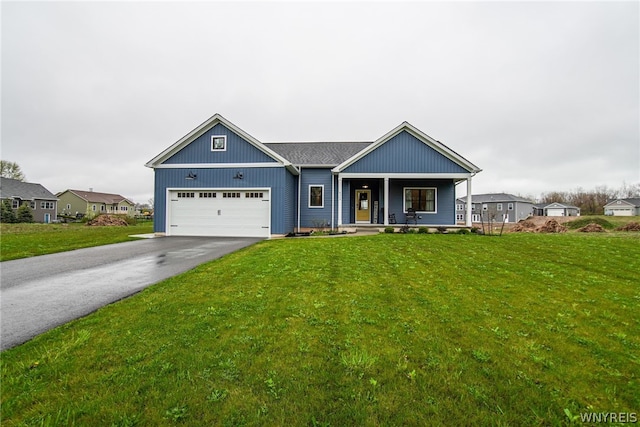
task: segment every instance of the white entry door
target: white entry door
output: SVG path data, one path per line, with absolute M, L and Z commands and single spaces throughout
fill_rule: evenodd
M 271 206 L 269 189 L 184 189 L 184 190 L 169 190 L 169 203 L 166 229 L 167 235 L 180 236 L 215 236 L 238 237 L 270 237 L 270 218 Z

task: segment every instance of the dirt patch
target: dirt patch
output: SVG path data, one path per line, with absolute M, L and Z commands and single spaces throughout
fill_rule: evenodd
M 86 225 L 91 226 L 128 226 L 128 223 L 122 218 L 116 216 L 110 215 L 100 215 L 95 218 L 89 221 L 88 221 Z
M 595 223 L 591 223 L 576 230 L 578 232 L 603 232 L 607 231 L 600 225 Z
M 633 231 L 640 232 L 640 223 L 636 222 L 631 222 L 623 226 L 616 228 L 616 231 Z
M 512 232 L 534 232 L 537 226 L 535 222 L 530 220 L 525 220 L 518 223 L 513 227 L 511 229 Z
M 535 232 L 542 233 L 561 233 L 567 231 L 567 227 L 562 225 L 555 219 L 551 219 L 546 221 L 544 225 L 538 226 L 535 230 Z

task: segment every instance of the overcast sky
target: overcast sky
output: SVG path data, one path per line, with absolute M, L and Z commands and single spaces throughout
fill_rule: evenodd
M 639 2 L 267 2 L 2 2 L 2 52 L 1 159 L 18 162 L 30 182 L 40 183 L 55 193 L 69 188 L 118 193 L 144 204 L 153 196 L 153 171 L 143 165 L 216 112 L 263 142 L 310 141 L 373 141 L 406 120 L 484 169 L 474 180 L 473 193 L 501 192 L 537 196 L 544 192 L 608 185 L 614 188 L 640 182 Z

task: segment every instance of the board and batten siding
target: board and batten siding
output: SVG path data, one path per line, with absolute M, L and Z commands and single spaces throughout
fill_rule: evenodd
M 422 142 L 408 132 L 403 131 L 345 169 L 344 173 L 368 173 L 372 172 L 381 173 L 469 173 L 469 171 Z
M 301 227 L 318 227 L 322 224 L 329 227 L 331 223 L 331 184 L 332 176 L 331 169 L 327 168 L 302 168 L 301 175 L 300 204 L 301 208 L 300 223 Z M 309 207 L 309 185 L 314 186 L 323 186 L 323 207 Z
M 259 163 L 263 162 L 274 163 L 277 161 L 257 148 L 223 125 L 219 123 L 205 132 L 188 145 L 163 162 L 165 164 L 191 164 L 214 163 Z M 222 151 L 211 151 L 211 136 L 227 136 L 226 146 L 226 150 Z
M 253 167 L 249 168 L 187 168 L 155 169 L 155 187 L 154 200 L 156 208 L 154 214 L 154 232 L 166 232 L 167 189 L 221 189 L 244 188 L 271 188 L 271 234 L 285 234 L 293 231 L 293 218 L 287 218 L 286 207 L 291 205 L 291 193 L 292 180 L 286 176 L 291 174 L 283 167 L 267 167 L 263 168 Z M 185 179 L 188 173 L 196 174 L 196 179 Z M 243 173 L 243 179 L 234 178 L 238 172 Z

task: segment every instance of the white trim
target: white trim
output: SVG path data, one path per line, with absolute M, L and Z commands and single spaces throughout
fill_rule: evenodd
M 476 173 L 482 170 L 440 142 L 432 138 L 405 121 L 395 128 L 362 150 L 333 169 L 334 172 L 340 172 L 346 168 L 367 155 L 388 141 L 402 132 L 405 131 L 412 135 L 425 144 L 455 163 L 473 173 Z
M 309 184 L 308 187 L 308 208 L 313 209 L 320 209 L 324 208 L 324 199 L 325 195 L 324 190 L 324 185 L 322 184 Z M 313 187 L 321 187 L 322 189 L 322 199 L 321 197 L 322 204 L 319 206 L 312 206 L 311 203 L 311 188 Z
M 195 163 L 173 164 L 162 164 L 155 167 L 157 169 L 207 169 L 230 168 L 280 168 L 285 166 L 281 164 L 273 162 L 260 162 L 256 163 Z
M 226 151 L 227 149 L 227 136 L 225 135 L 211 135 L 211 151 L 213 152 Z M 222 138 L 224 142 L 223 144 L 223 148 L 215 148 L 214 145 L 214 140 L 221 138 Z
M 402 179 L 458 179 L 462 180 L 470 178 L 473 174 L 461 173 L 344 173 L 340 172 L 338 175 L 342 178 L 354 179 L 363 178 L 379 178 Z
M 144 165 L 153 169 L 159 167 L 162 163 L 172 156 L 219 123 L 245 140 L 278 162 L 287 167 L 292 166 L 290 162 L 252 136 L 247 133 L 217 113 L 208 119 Z
M 428 214 L 437 214 L 438 209 L 437 198 L 437 187 L 403 187 L 403 201 L 402 208 L 404 213 L 407 214 L 406 205 L 406 190 L 434 190 L 434 211 L 420 211 L 416 210 L 415 213 Z

